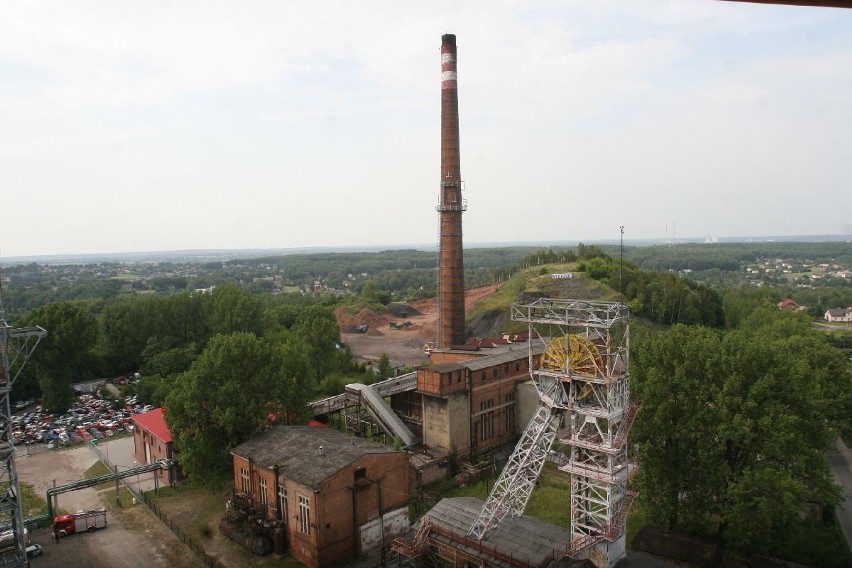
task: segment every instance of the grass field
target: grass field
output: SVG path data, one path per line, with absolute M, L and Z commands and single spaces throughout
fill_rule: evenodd
M 538 485 L 534 490 L 525 511 L 526 515 L 548 523 L 568 528 L 570 521 L 570 481 L 567 474 L 559 470 L 556 464 L 547 462 L 542 471 Z M 460 488 L 450 479 L 429 487 L 427 493 L 447 497 L 474 497 L 485 501 L 496 480 L 496 476 L 491 476 Z M 628 545 L 639 530 L 647 524 L 647 516 L 642 509 L 641 496 L 633 503 L 627 522 L 627 539 Z M 428 509 L 425 504 L 419 503 L 413 507 L 418 516 Z
M 218 525 L 225 511 L 225 503 L 231 496 L 231 488 L 229 484 L 216 489 L 186 486 L 177 491 L 170 489 L 162 490 L 159 499 L 150 494 L 150 498 L 155 498 L 154 506 L 173 524 L 194 541 L 200 543 L 207 553 L 218 557 L 228 566 L 251 568 L 297 568 L 305 566 L 286 555 L 269 554 L 263 557 L 255 556 L 220 532 Z

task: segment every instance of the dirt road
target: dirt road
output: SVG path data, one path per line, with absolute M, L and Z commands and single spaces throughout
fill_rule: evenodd
M 115 508 L 115 488 L 102 489 L 88 488 L 59 495 L 59 506 L 69 512 L 102 507 L 111 503 L 107 528 L 90 533 L 68 536 L 55 544 L 50 529 L 39 529 L 31 532 L 30 539 L 44 547 L 44 555 L 31 561 L 33 566 L 61 566 L 65 568 L 136 568 L 140 566 L 155 567 L 201 568 L 204 564 L 143 505 L 126 503 L 122 509 Z M 84 478 L 84 472 L 98 461 L 87 447 L 79 447 L 68 450 L 52 450 L 39 453 L 18 455 L 16 462 L 19 480 L 32 485 L 38 494 L 43 495 L 55 480 L 57 485 Z

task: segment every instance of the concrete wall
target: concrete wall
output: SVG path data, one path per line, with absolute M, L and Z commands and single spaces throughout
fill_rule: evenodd
M 516 407 L 516 430 L 519 434 L 524 431 L 538 406 L 540 399 L 532 380 L 517 384 Z
M 467 456 L 470 450 L 470 411 L 468 394 L 465 391 L 444 397 L 423 396 L 423 440 L 426 447 L 441 453 L 449 454 L 454 453 L 460 456 Z
M 450 443 L 456 454 L 461 457 L 467 457 L 470 453 L 471 447 L 470 406 L 469 395 L 466 393 L 459 393 L 448 397 L 448 413 L 450 429 Z
M 395 537 L 406 533 L 410 528 L 410 524 L 408 510 L 407 506 L 385 513 L 382 517 L 378 517 L 366 523 L 360 527 L 360 548 L 361 553 L 366 553 L 380 547 L 391 543 Z

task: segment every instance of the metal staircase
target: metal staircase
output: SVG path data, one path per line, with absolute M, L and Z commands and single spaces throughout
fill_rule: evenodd
M 624 530 L 628 509 L 636 494 L 627 490 L 627 480 L 637 467 L 627 457 L 627 436 L 640 407 L 630 403 L 629 362 L 629 309 L 620 303 L 541 299 L 531 303 L 512 305 L 512 320 L 526 322 L 529 326 L 531 375 L 541 402 L 467 536 L 480 540 L 505 517 L 522 515 L 558 432 L 561 436 L 560 441 L 570 447 L 567 462 L 559 468 L 571 477 L 570 519 L 571 541 L 568 546 L 568 555 L 577 558 L 588 558 L 600 568 L 609 568 L 624 556 Z M 547 346 L 537 362 L 533 356 L 532 347 L 536 341 Z M 557 432 L 564 417 L 564 431 Z
M 416 559 L 423 551 L 424 545 L 430 533 L 434 527 L 433 520 L 427 516 L 422 519 L 420 528 L 417 531 L 413 540 L 400 537 L 396 538 L 392 544 L 391 549 L 398 554 L 409 559 Z

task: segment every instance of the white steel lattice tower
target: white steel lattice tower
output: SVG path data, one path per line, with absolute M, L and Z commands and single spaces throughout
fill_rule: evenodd
M 625 528 L 627 512 L 636 494 L 627 489 L 627 480 L 636 467 L 627 457 L 627 435 L 639 408 L 630 402 L 629 343 L 629 309 L 619 303 L 542 299 L 528 304 L 512 305 L 512 321 L 528 322 L 530 333 L 530 369 L 540 400 L 538 407 L 468 534 L 479 540 L 506 516 L 518 516 L 522 514 L 553 444 L 557 438 L 569 448 L 567 462 L 559 468 L 571 475 L 570 541 L 567 554 L 576 558 L 589 558 L 600 568 L 614 566 L 625 554 Z M 537 362 L 533 355 L 533 346 L 543 344 L 547 346 Z
M 40 340 L 47 335 L 42 327 L 12 328 L 6 321 L 2 298 L 2 283 L 0 280 L 0 420 L 4 425 L 0 433 L 0 509 L 0 519 L 9 526 L 14 538 L 14 545 L 6 546 L 0 554 L 0 566 L 29 566 L 26 553 L 27 537 L 24 528 L 23 512 L 15 460 L 15 450 L 12 442 L 12 420 L 10 398 L 13 383 Z

